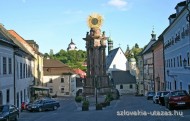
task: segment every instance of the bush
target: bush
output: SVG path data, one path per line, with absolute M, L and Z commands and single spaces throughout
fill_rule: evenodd
M 89 109 L 89 102 L 87 101 L 83 101 L 82 107 L 82 111 L 88 111 Z
M 81 102 L 83 99 L 83 97 L 81 96 L 76 96 L 75 99 L 76 102 Z
M 112 94 L 110 93 L 108 94 L 107 95 L 105 99 L 105 102 L 112 101 L 114 99 Z

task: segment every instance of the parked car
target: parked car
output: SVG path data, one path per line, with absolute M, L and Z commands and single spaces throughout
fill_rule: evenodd
M 155 93 L 154 91 L 151 91 L 147 92 L 147 93 L 146 97 L 147 95 L 147 100 L 152 99 L 154 98 L 152 97 L 156 94 Z
M 187 90 L 180 90 L 176 91 L 171 91 L 166 95 L 164 99 L 165 99 L 165 106 L 170 110 L 171 110 L 178 107 L 189 107 L 190 105 L 190 97 L 186 91 Z
M 168 91 L 161 91 L 160 94 L 159 100 L 159 104 L 163 106 L 165 105 L 165 102 L 164 97 L 170 92 Z
M 14 120 L 18 120 L 19 114 L 19 109 L 13 105 L 1 105 L 0 108 L 0 121 L 7 121 Z
M 157 103 L 155 104 L 159 103 L 159 99 L 161 92 L 159 90 L 158 93 L 157 91 L 153 97 L 153 103 Z
M 33 111 L 39 111 L 39 112 L 47 110 L 56 110 L 59 106 L 60 108 L 60 103 L 59 102 L 52 99 L 47 99 L 43 100 L 37 100 L 33 103 L 32 104 L 28 104 L 27 109 L 27 110 L 32 112 Z

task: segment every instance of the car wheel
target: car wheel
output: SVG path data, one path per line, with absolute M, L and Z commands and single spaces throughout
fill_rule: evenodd
M 40 106 L 38 110 L 40 112 L 42 112 L 42 108 Z
M 15 121 L 18 121 L 19 115 L 17 114 L 15 118 Z
M 53 110 L 56 110 L 57 108 L 57 106 L 55 106 L 54 105 Z
M 7 116 L 6 121 L 9 121 L 9 117 L 8 118 Z
M 169 110 L 172 110 L 173 109 L 171 105 L 168 103 L 168 106 L 167 106 Z

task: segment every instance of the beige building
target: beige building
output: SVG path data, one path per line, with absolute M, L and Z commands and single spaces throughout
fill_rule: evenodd
M 46 86 L 50 89 L 49 92 L 51 96 L 57 95 L 58 96 L 68 96 L 72 95 L 73 87 L 74 89 L 72 82 L 76 82 L 76 75 L 74 71 L 68 66 L 64 64 L 60 61 L 51 59 L 44 59 L 44 68 L 43 66 L 44 74 L 43 79 Z
M 156 35 L 153 30 L 151 35 L 152 37 L 150 41 L 143 51 L 142 50 L 143 66 L 143 77 L 144 87 L 144 91 L 145 95 L 146 95 L 148 91 L 154 91 L 155 89 L 154 78 L 154 74 L 152 73 L 154 73 L 153 69 L 154 71 L 153 57 L 152 46 L 156 41 Z

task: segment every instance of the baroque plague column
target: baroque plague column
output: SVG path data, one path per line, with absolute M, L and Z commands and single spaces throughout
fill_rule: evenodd
M 87 95 L 93 95 L 97 89 L 99 94 L 104 94 L 108 92 L 110 92 L 109 83 L 109 78 L 107 74 L 106 73 L 106 52 L 105 54 L 106 43 L 107 37 L 105 37 L 105 32 L 102 32 L 101 34 L 101 30 L 100 28 L 102 24 L 103 20 L 101 15 L 97 14 L 93 14 L 88 17 L 88 25 L 90 29 L 90 32 L 87 32 L 86 37 L 87 38 L 82 38 L 86 41 L 87 59 L 87 75 L 86 79 L 84 83 L 84 94 Z

